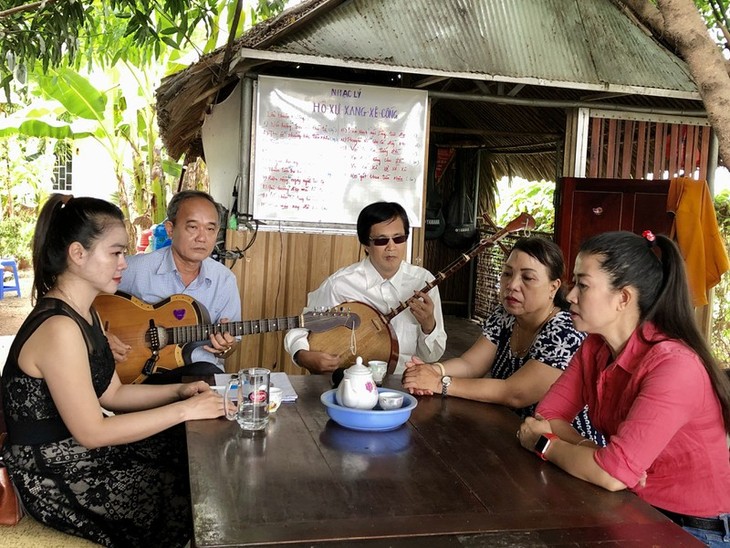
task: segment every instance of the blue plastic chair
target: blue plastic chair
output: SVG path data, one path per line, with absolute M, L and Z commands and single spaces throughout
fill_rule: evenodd
M 2 276 L 2 282 L 0 285 L 0 299 L 3 299 L 6 291 L 15 291 L 18 297 L 21 297 L 20 285 L 17 267 L 17 261 L 13 258 L 1 258 L 0 261 Z M 12 271 L 14 283 L 6 283 L 4 280 L 4 273 L 8 268 Z

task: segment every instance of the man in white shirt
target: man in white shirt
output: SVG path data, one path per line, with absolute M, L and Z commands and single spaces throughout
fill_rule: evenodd
M 441 357 L 445 349 L 447 336 L 445 332 L 439 293 L 437 286 L 426 293 L 418 291 L 435 278 L 429 271 L 404 261 L 410 227 L 406 212 L 399 204 L 392 202 L 376 202 L 367 206 L 360 212 L 357 223 L 357 234 L 367 256 L 364 260 L 339 270 L 324 281 L 320 287 L 309 294 L 305 311 L 331 307 L 347 302 L 362 302 L 385 314 L 415 296 L 409 303 L 408 308 L 393 318 L 390 323 L 398 340 L 399 354 L 395 374 L 402 373 L 405 362 L 415 355 L 427 362 L 434 362 Z M 314 373 L 329 373 L 343 365 L 337 355 L 309 349 L 308 331 L 302 328 L 290 330 L 285 337 L 284 344 L 295 363 Z

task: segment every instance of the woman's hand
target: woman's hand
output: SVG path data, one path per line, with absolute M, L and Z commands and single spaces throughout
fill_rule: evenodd
M 201 381 L 195 381 L 195 382 L 180 384 L 177 390 L 178 398 L 181 400 L 185 400 L 197 394 L 211 391 L 210 387 L 207 382 Z
M 410 394 L 414 394 L 419 396 L 430 395 L 440 392 L 441 388 L 441 373 L 439 368 L 434 365 L 424 363 L 420 358 L 413 356 L 411 360 L 405 363 L 405 370 L 402 377 L 402 385 Z
M 180 403 L 186 407 L 185 420 L 213 419 L 225 415 L 224 400 L 222 396 L 209 389 L 193 393 L 186 399 Z
M 546 433 L 552 433 L 552 429 L 548 420 L 545 419 L 539 415 L 534 416 L 536 417 L 527 417 L 521 425 L 517 433 L 517 437 L 522 447 L 530 451 L 533 451 L 540 436 Z

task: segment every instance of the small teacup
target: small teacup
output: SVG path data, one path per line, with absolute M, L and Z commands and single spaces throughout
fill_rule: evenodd
M 397 409 L 401 407 L 404 399 L 403 395 L 395 392 L 381 392 L 379 395 L 379 403 L 380 407 L 384 410 L 388 410 Z
M 387 362 L 378 360 L 372 360 L 367 362 L 373 376 L 373 379 L 379 387 L 382 383 L 384 378 L 387 372 Z
M 281 388 L 273 386 L 271 386 L 269 390 L 269 413 L 274 413 L 280 406 L 282 402 L 283 392 Z

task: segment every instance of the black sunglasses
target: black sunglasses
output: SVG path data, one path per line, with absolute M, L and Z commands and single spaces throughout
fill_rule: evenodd
M 395 244 L 401 244 L 407 241 L 409 235 L 401 235 L 393 237 L 369 238 L 370 242 L 374 245 L 379 247 L 386 246 L 391 239 Z

